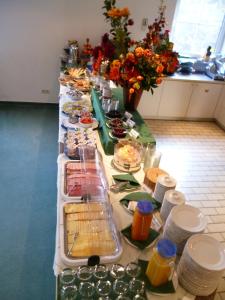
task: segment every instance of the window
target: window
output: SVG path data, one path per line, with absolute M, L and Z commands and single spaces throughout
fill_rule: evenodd
M 177 5 L 174 19 L 171 34 L 171 39 L 174 43 L 174 50 L 180 53 L 180 55 L 194 57 L 192 56 L 202 57 L 206 52 L 207 47 L 211 45 L 213 53 L 223 53 L 225 56 L 225 0 L 177 0 Z

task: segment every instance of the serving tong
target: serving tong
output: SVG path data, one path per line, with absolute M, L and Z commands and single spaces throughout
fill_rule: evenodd
M 73 248 L 76 240 L 79 235 L 79 232 L 75 232 L 73 236 L 73 242 L 67 253 L 68 256 L 70 256 Z

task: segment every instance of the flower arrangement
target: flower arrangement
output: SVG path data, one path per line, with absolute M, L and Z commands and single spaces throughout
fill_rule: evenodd
M 133 21 L 130 17 L 129 19 L 130 14 L 129 10 L 127 7 L 121 8 L 116 7 L 116 0 L 104 0 L 104 4 L 103 9 L 106 11 L 102 14 L 105 16 L 107 22 L 109 22 L 111 26 L 111 28 L 110 32 L 113 38 L 112 39 L 113 44 L 115 48 L 115 53 L 117 57 L 121 54 L 126 54 L 128 50 L 130 42 L 130 34 L 127 27 L 133 25 Z
M 134 50 L 127 53 L 125 57 L 121 57 L 111 62 L 110 69 L 109 78 L 118 84 L 129 89 L 129 93 L 132 94 L 140 90 L 145 90 L 149 91 L 150 89 L 153 94 L 153 88 L 156 88 L 158 84 L 160 84 L 162 80 L 163 72 L 164 67 L 163 67 L 160 56 L 149 49 L 145 49 L 141 46 L 137 46 Z
M 112 39 L 107 34 L 107 43 L 103 43 L 96 54 L 96 70 L 100 67 L 100 63 L 107 58 L 107 62 L 109 62 L 109 66 L 106 72 L 106 77 L 112 80 L 117 84 L 128 89 L 130 94 L 128 95 L 137 94 L 145 90 L 153 92 L 156 87 L 162 82 L 162 77 L 166 74 L 170 74 L 174 73 L 178 66 L 178 54 L 172 51 L 173 44 L 169 41 L 169 31 L 164 29 L 165 27 L 165 19 L 164 15 L 165 11 L 165 7 L 162 1 L 159 11 L 159 17 L 155 20 L 153 24 L 148 27 L 148 31 L 143 40 L 137 42 L 133 42 L 130 37 L 130 33 L 128 30 L 128 26 L 133 25 L 133 21 L 130 17 L 130 13 L 128 7 L 120 8 L 116 7 L 116 0 L 104 0 L 104 14 L 106 21 L 110 23 L 111 27 L 110 32 Z M 110 48 L 112 51 L 105 51 Z

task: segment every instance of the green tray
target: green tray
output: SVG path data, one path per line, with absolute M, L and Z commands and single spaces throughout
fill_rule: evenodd
M 99 134 L 102 145 L 106 155 L 113 155 L 114 153 L 114 146 L 117 141 L 109 136 L 109 131 L 111 130 L 107 127 L 106 123 L 107 119 L 106 118 L 99 99 L 99 95 L 97 91 L 93 88 L 91 94 L 92 100 L 92 104 L 95 112 L 95 116 L 99 123 Z M 139 132 L 140 136 L 139 135 L 138 141 L 144 144 L 150 143 L 151 144 L 156 144 L 156 142 L 148 127 L 145 123 L 141 116 L 137 111 L 132 111 L 134 112 L 131 112 L 133 116 L 133 120 L 134 120 L 136 124 L 136 128 L 135 129 Z M 122 88 L 113 88 L 112 91 L 113 96 L 120 101 L 119 104 L 119 109 L 124 112 L 123 97 L 123 92 Z

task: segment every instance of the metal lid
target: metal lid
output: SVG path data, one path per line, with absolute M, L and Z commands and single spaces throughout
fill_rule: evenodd
M 168 175 L 160 175 L 157 179 L 157 183 L 159 183 L 164 186 L 169 187 L 175 187 L 176 185 L 176 180 L 172 177 Z
M 173 204 L 180 205 L 180 204 L 184 204 L 186 199 L 185 200 L 185 195 L 183 193 L 176 190 L 169 190 L 167 191 L 166 192 L 164 198 L 169 202 Z

